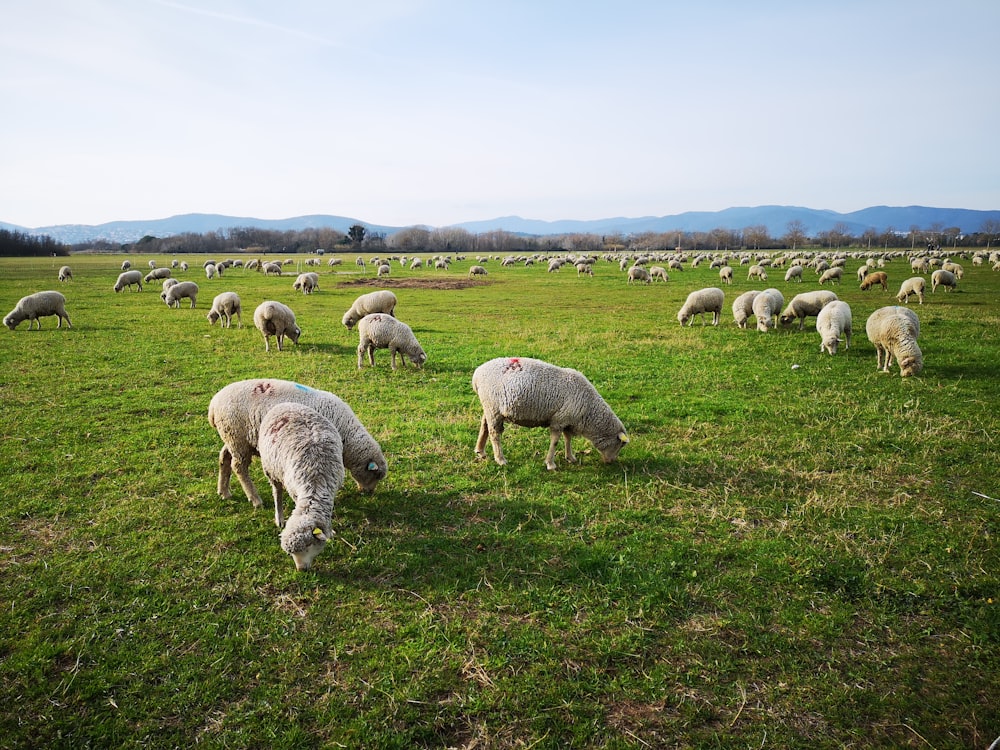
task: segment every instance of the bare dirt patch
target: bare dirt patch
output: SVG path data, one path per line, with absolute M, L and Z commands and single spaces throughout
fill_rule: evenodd
M 476 279 L 450 278 L 445 279 L 433 278 L 426 279 L 422 278 L 389 279 L 385 278 L 361 278 L 337 283 L 338 287 L 351 286 L 360 286 L 386 288 L 413 288 L 451 290 L 487 285 L 492 282 Z

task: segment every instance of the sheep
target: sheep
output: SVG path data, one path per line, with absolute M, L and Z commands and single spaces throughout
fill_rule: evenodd
M 175 308 L 180 308 L 180 299 L 187 298 L 190 300 L 190 309 L 195 308 L 199 287 L 195 282 L 189 281 L 185 281 L 172 286 L 160 294 L 168 307 Z
M 726 265 L 720 269 L 719 274 L 720 280 L 726 284 L 731 285 L 733 281 L 733 270 L 730 266 Z
M 841 340 L 845 340 L 845 348 L 849 348 L 852 334 L 852 317 L 851 310 L 848 304 L 840 300 L 835 300 L 823 306 L 817 316 L 816 329 L 821 338 L 820 353 L 827 351 L 832 356 L 836 354 Z
M 747 281 L 755 278 L 762 281 L 767 281 L 767 276 L 766 271 L 762 265 L 758 264 L 751 266 L 748 271 Z
M 958 280 L 962 280 L 964 277 L 964 268 L 959 264 L 949 261 L 942 264 L 942 269 L 950 272 L 954 274 Z
M 887 280 L 887 273 L 880 271 L 868 274 L 860 284 L 860 290 L 867 290 L 876 285 L 881 285 L 884 291 L 888 289 Z
M 688 327 L 692 325 L 695 315 L 701 314 L 703 327 L 705 323 L 705 313 L 711 312 L 713 316 L 713 325 L 718 325 L 724 303 L 724 293 L 722 289 L 713 287 L 705 288 L 691 292 L 677 314 L 677 318 L 682 326 L 686 323 Z
M 749 316 L 753 313 L 752 305 L 756 296 L 760 294 L 760 290 L 751 290 L 742 294 L 733 302 L 732 309 L 733 317 L 736 324 L 742 329 L 746 329 Z
M 897 361 L 902 378 L 917 374 L 923 369 L 923 357 L 917 342 L 919 334 L 919 319 L 911 309 L 898 306 L 890 306 L 878 309 L 869 316 L 866 323 L 866 333 L 869 340 L 875 346 L 877 355 L 877 369 L 887 373 L 894 357 Z
M 238 328 L 242 328 L 241 315 L 241 300 L 238 294 L 234 292 L 223 292 L 216 296 L 213 300 L 212 306 L 207 315 L 208 322 L 212 325 L 218 320 L 223 320 L 219 327 L 231 328 L 231 318 L 235 315 L 238 320 Z
M 58 272 L 58 281 L 63 282 L 72 279 L 72 269 L 68 266 L 62 266 Z
M 843 268 L 838 266 L 837 266 L 826 269 L 819 279 L 819 284 L 824 284 L 828 281 L 833 282 L 840 283 L 843 275 Z
M 859 283 L 862 282 L 867 275 L 874 270 L 874 267 L 869 265 L 866 263 L 859 267 L 857 274 L 857 280 Z
M 826 304 L 839 298 L 834 292 L 826 290 L 817 290 L 796 295 L 779 317 L 779 322 L 783 327 L 787 327 L 798 318 L 799 323 L 798 330 L 803 330 L 806 318 L 810 316 L 816 316 Z
M 163 279 L 161 293 L 161 299 L 164 298 L 164 294 L 166 290 L 175 285 L 181 282 L 179 281 L 181 280 L 174 278 Z
M 127 271 L 131 269 L 131 262 L 128 260 L 124 260 L 121 265 L 121 271 Z
M 332 515 L 335 498 L 344 481 L 343 442 L 333 422 L 308 405 L 290 402 L 275 404 L 265 415 L 258 430 L 258 448 L 262 468 L 271 486 L 275 509 L 275 525 L 282 529 L 280 540 L 281 548 L 292 557 L 297 571 L 307 570 L 332 536 Z M 294 503 L 294 508 L 285 525 L 283 514 L 283 494 L 287 491 Z
M 799 265 L 793 265 L 787 270 L 784 278 L 785 282 L 795 281 L 801 284 L 803 273 L 803 266 Z
M 757 330 L 761 332 L 767 332 L 775 328 L 775 321 L 784 304 L 784 298 L 781 292 L 775 288 L 768 288 L 753 300 L 752 311 L 756 319 Z
M 571 463 L 577 462 L 570 445 L 572 436 L 579 435 L 590 441 L 599 452 L 605 463 L 613 462 L 628 439 L 624 426 L 587 378 L 580 372 L 531 358 L 505 357 L 491 360 L 477 367 L 472 376 L 472 387 L 484 408 L 475 450 L 478 459 L 486 459 L 485 446 L 487 439 L 491 441 L 495 463 L 506 466 L 500 440 L 505 421 L 525 427 L 549 427 L 550 445 L 545 459 L 546 469 L 556 471 L 555 452 L 561 434 L 565 441 L 565 459 Z
M 58 291 L 41 291 L 22 297 L 15 306 L 3 319 L 3 324 L 12 331 L 24 320 L 29 320 L 29 331 L 34 324 L 40 330 L 40 317 L 57 316 L 57 328 L 61 328 L 62 319 L 65 319 L 69 328 L 73 328 L 65 308 L 66 297 Z
M 172 273 L 171 269 L 166 267 L 162 268 L 154 268 L 144 277 L 144 281 L 148 283 L 154 280 L 161 280 L 170 277 Z
M 634 282 L 643 282 L 647 284 L 651 283 L 651 277 L 648 271 L 644 267 L 634 265 L 628 269 L 627 278 L 627 283 L 631 284 Z
M 389 349 L 391 353 L 391 368 L 396 371 L 396 355 L 399 351 L 400 361 L 404 366 L 406 356 L 419 369 L 427 359 L 427 355 L 421 347 L 411 329 L 408 325 L 385 313 L 373 313 L 362 318 L 358 323 L 359 340 L 357 366 L 361 369 L 365 353 L 367 353 L 370 365 L 374 367 L 374 350 L 379 349 Z
M 921 277 L 916 277 L 912 277 L 904 281 L 896 297 L 898 301 L 908 304 L 908 300 L 911 295 L 917 295 L 919 304 L 923 303 L 925 288 L 925 280 Z
M 293 285 L 293 289 L 300 291 L 305 295 L 311 294 L 314 290 L 318 289 L 318 274 L 315 272 L 306 272 L 298 275 Z
M 230 383 L 215 394 L 208 405 L 208 420 L 224 443 L 219 455 L 218 495 L 225 499 L 231 498 L 231 478 L 234 471 L 248 499 L 254 507 L 261 508 L 262 502 L 250 475 L 251 458 L 258 453 L 258 440 L 260 424 L 267 412 L 278 403 L 294 402 L 308 405 L 333 422 L 343 441 L 343 465 L 354 479 L 360 492 L 371 493 L 387 474 L 387 464 L 381 448 L 347 404 L 334 394 L 289 381 L 272 379 L 251 379 Z
M 369 314 L 376 313 L 385 313 L 393 317 L 397 300 L 396 296 L 389 290 L 380 290 L 361 295 L 357 297 L 351 307 L 344 315 L 342 319 L 343 324 L 349 331 L 362 318 Z
M 155 260 L 149 260 L 148 263 L 148 267 L 152 270 L 156 268 L 157 267 L 156 262 Z
M 933 294 L 939 286 L 942 286 L 946 292 L 956 290 L 958 280 L 955 274 L 949 271 L 942 269 L 937 269 L 931 274 L 932 290 Z
M 207 279 L 213 279 L 217 274 L 221 276 L 221 268 L 212 263 L 207 263 L 204 267 L 205 274 Z
M 269 341 L 271 335 L 276 337 L 278 351 L 283 351 L 283 341 L 286 336 L 297 345 L 301 334 L 300 328 L 296 324 L 294 312 L 287 306 L 277 301 L 268 300 L 261 303 L 255 310 L 253 318 L 255 325 L 265 339 L 265 351 L 270 352 Z
M 488 275 L 487 269 L 481 265 L 474 265 L 470 267 L 468 275 L 470 279 L 474 276 L 479 275 L 484 276 Z
M 138 291 L 142 292 L 142 287 L 143 277 L 141 272 L 137 270 L 129 270 L 121 273 L 118 277 L 114 286 L 114 292 L 120 292 L 127 287 L 130 291 L 133 284 L 138 287 Z
M 265 276 L 273 275 L 282 276 L 282 268 L 281 264 L 274 262 L 267 262 L 262 265 L 262 270 Z
M 669 276 L 667 271 L 664 267 L 656 265 L 657 266 L 651 266 L 648 270 L 651 280 L 659 278 L 664 282 L 669 282 Z
M 391 267 L 389 263 L 384 263 L 379 265 L 377 269 L 377 276 L 380 277 L 385 276 L 389 276 L 391 272 Z

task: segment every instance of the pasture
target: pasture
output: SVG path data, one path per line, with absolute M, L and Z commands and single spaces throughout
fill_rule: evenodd
M 22 295 L 51 288 L 66 294 L 71 331 L 44 317 L 41 331 L 0 329 L 0 741 L 4 747 L 465 748 L 986 748 L 1000 733 L 1000 376 L 1000 274 L 968 263 L 957 292 L 929 294 L 919 306 L 924 371 L 912 379 L 878 373 L 863 322 L 912 275 L 905 259 L 888 263 L 889 290 L 859 291 L 853 259 L 835 292 L 853 308 L 854 341 L 834 357 L 821 353 L 813 317 L 803 332 L 739 330 L 730 305 L 741 291 L 776 286 L 786 297 L 820 286 L 809 268 L 802 284 L 750 281 L 738 265 L 719 326 L 679 327 L 675 313 L 692 289 L 720 285 L 717 269 L 687 267 L 664 283 L 628 286 L 617 264 L 597 261 L 594 278 L 490 260 L 488 277 L 468 281 L 470 259 L 443 270 L 394 268 L 387 281 L 352 266 L 319 266 L 320 290 L 308 297 L 292 290 L 296 265 L 279 278 L 236 269 L 207 281 L 197 255 L 184 275 L 201 287 L 196 309 L 167 309 L 155 281 L 140 292 L 112 293 L 123 255 L 0 260 L 0 311 L 5 315 Z M 299 573 L 280 547 L 269 507 L 254 511 L 235 481 L 231 501 L 216 496 L 218 437 L 205 419 L 210 396 L 231 381 L 266 375 L 333 391 L 349 403 L 386 453 L 390 473 L 373 495 L 361 495 L 349 479 L 337 499 L 332 523 L 337 535 L 309 572 Z M 614 464 L 604 465 L 590 445 L 576 438 L 581 464 L 545 471 L 548 431 L 509 426 L 503 440 L 508 466 L 476 460 L 473 452 L 481 411 L 469 381 L 477 364 L 504 355 L 540 358 L 583 371 L 628 428 L 631 440 Z M 429 357 L 425 368 L 391 370 L 383 349 L 372 368 L 356 369 L 357 336 L 339 322 L 355 297 L 383 285 L 397 293 L 397 316 L 410 325 Z M 302 340 L 268 354 L 251 318 L 263 299 L 282 300 L 296 312 Z M 215 293 L 235 290 L 243 299 L 243 329 L 210 326 L 205 317 Z M 55 280 L 64 262 L 74 268 L 72 282 Z M 267 483 L 255 461 L 254 478 L 266 499 Z M 127 256 L 145 273 L 149 256 Z

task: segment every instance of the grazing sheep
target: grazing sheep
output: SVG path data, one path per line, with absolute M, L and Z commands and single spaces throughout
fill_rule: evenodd
M 825 270 L 819 279 L 819 284 L 824 284 L 828 281 L 833 282 L 840 283 L 843 275 L 843 267 L 835 266 Z
M 379 349 L 389 349 L 391 354 L 391 368 L 396 371 L 396 355 L 398 351 L 401 363 L 405 366 L 405 357 L 409 358 L 417 368 L 421 368 L 427 357 L 409 326 L 386 313 L 374 313 L 361 318 L 357 324 L 360 340 L 357 350 L 358 358 L 357 362 L 358 370 L 362 368 L 363 356 L 367 353 L 370 365 L 374 367 L 374 350 Z
M 231 318 L 235 315 L 238 320 L 238 328 L 242 328 L 241 315 L 241 300 L 238 294 L 234 292 L 223 292 L 216 296 L 213 301 L 212 306 L 207 315 L 208 322 L 212 325 L 218 320 L 223 320 L 219 327 L 231 328 Z
M 923 303 L 925 288 L 926 284 L 924 278 L 919 277 L 912 277 L 904 281 L 896 297 L 898 301 L 908 304 L 908 300 L 911 295 L 917 295 L 919 304 Z
M 756 319 L 757 331 L 767 332 L 775 328 L 775 322 L 784 304 L 783 294 L 777 288 L 768 288 L 753 300 L 752 311 Z
M 207 279 L 213 279 L 217 274 L 221 276 L 221 268 L 212 263 L 207 263 L 204 267 L 205 274 Z
M 887 273 L 880 271 L 866 275 L 859 288 L 862 290 L 867 290 L 876 285 L 881 285 L 884 291 L 888 289 L 887 280 Z
M 576 370 L 556 366 L 534 358 L 495 358 L 477 367 L 472 377 L 472 387 L 483 407 L 483 415 L 475 448 L 476 456 L 485 458 L 485 443 L 490 438 L 496 463 L 503 466 L 507 463 L 502 451 L 500 440 L 505 421 L 527 427 L 549 427 L 550 444 L 545 463 L 548 470 L 556 470 L 555 452 L 561 434 L 565 439 L 565 459 L 571 463 L 577 461 L 571 449 L 571 437 L 578 434 L 589 440 L 600 453 L 605 464 L 614 461 L 628 440 L 623 424 L 585 376 Z
M 269 300 L 261 303 L 254 312 L 254 323 L 265 339 L 265 350 L 270 352 L 269 343 L 270 336 L 275 336 L 278 350 L 283 351 L 283 341 L 286 336 L 297 345 L 301 332 L 296 323 L 294 312 L 287 306 L 277 301 Z
M 393 317 L 397 299 L 391 291 L 385 290 L 380 290 L 361 295 L 357 297 L 351 307 L 343 316 L 342 323 L 349 331 L 361 318 L 373 313 L 385 313 Z
M 857 279 L 859 283 L 864 280 L 865 277 L 874 270 L 874 267 L 867 264 L 862 264 L 864 265 L 860 266 L 857 272 Z
M 696 315 L 701 314 L 703 327 L 705 323 L 705 313 L 711 312 L 713 316 L 713 325 L 718 325 L 724 303 L 724 293 L 721 288 L 705 288 L 691 292 L 677 314 L 677 318 L 682 326 L 686 323 L 690 327 Z
M 72 272 L 70 266 L 62 266 L 58 272 L 58 281 L 63 282 L 72 279 Z
M 664 282 L 669 282 L 669 277 L 667 271 L 663 266 L 651 266 L 648 270 L 651 279 L 660 279 Z
M 282 549 L 292 557 L 298 571 L 307 570 L 332 536 L 332 513 L 336 496 L 344 481 L 343 444 L 341 437 L 332 421 L 309 406 L 300 403 L 284 402 L 275 405 L 266 413 L 260 425 L 258 436 L 258 448 L 262 468 L 271 485 L 275 510 L 275 524 L 281 529 L 280 542 Z M 285 491 L 291 496 L 295 507 L 285 525 L 283 514 L 283 495 Z
M 274 262 L 267 262 L 262 265 L 262 270 L 265 276 L 273 275 L 282 276 L 282 268 L 281 264 Z
M 387 465 L 382 450 L 347 404 L 334 394 L 289 381 L 270 379 L 252 379 L 231 383 L 217 392 L 210 402 L 208 410 L 209 423 L 218 433 L 224 444 L 219 456 L 218 494 L 224 498 L 231 498 L 230 481 L 234 471 L 247 497 L 255 507 L 262 507 L 262 502 L 249 473 L 252 458 L 258 451 L 259 427 L 266 413 L 276 404 L 290 402 L 308 405 L 332 421 L 343 441 L 343 466 L 350 472 L 362 492 L 373 492 L 378 482 L 387 475 Z
M 470 267 L 468 275 L 470 278 L 477 275 L 485 276 L 489 274 L 486 268 L 480 265 L 474 265 Z
M 787 327 L 798 318 L 799 323 L 798 330 L 803 330 L 806 318 L 810 316 L 816 316 L 826 304 L 839 298 L 834 292 L 826 290 L 817 290 L 796 295 L 779 317 L 779 322 L 783 327 Z
M 148 267 L 152 270 L 156 268 L 157 266 L 155 260 L 149 260 L 148 263 Z
M 181 282 L 179 281 L 181 280 L 174 278 L 163 279 L 161 293 L 161 300 L 165 297 L 164 293 L 171 287 Z
M 409 267 L 411 270 L 421 268 L 423 265 L 423 261 L 419 258 L 413 258 L 411 262 Z
M 730 266 L 726 265 L 720 269 L 719 274 L 720 280 L 727 285 L 731 285 L 733 282 L 733 270 Z
M 66 299 L 62 294 L 56 291 L 41 291 L 21 298 L 10 312 L 3 319 L 3 324 L 12 331 L 24 320 L 29 320 L 29 331 L 34 324 L 40 330 L 40 317 L 57 316 L 57 328 L 61 328 L 62 319 L 65 319 L 69 328 L 73 328 L 65 308 Z
M 175 308 L 180 308 L 180 299 L 187 298 L 190 300 L 190 309 L 195 308 L 199 286 L 194 282 L 190 281 L 186 281 L 173 285 L 160 294 L 168 307 Z
M 298 275 L 293 285 L 293 289 L 300 291 L 305 295 L 312 294 L 313 291 L 319 289 L 318 282 L 319 278 L 317 272 L 306 272 Z
M 957 280 L 962 280 L 964 277 L 964 268 L 959 264 L 949 261 L 942 264 L 942 270 L 944 270 L 952 273 L 956 276 Z
M 634 265 L 628 269 L 627 278 L 627 283 L 631 284 L 634 282 L 643 282 L 647 284 L 651 283 L 651 277 L 648 271 L 644 267 Z
M 120 292 L 127 287 L 130 291 L 133 284 L 138 287 L 138 291 L 142 292 L 142 287 L 143 277 L 141 272 L 137 270 L 129 270 L 121 273 L 118 277 L 114 286 L 114 292 Z
M 882 307 L 871 314 L 866 323 L 866 333 L 869 340 L 875 346 L 877 354 L 877 369 L 887 373 L 894 357 L 897 361 L 901 376 L 906 377 L 917 374 L 922 370 L 923 362 L 922 353 L 917 343 L 919 332 L 919 319 L 911 309 L 898 306 Z
M 766 271 L 762 265 L 759 264 L 753 265 L 749 268 L 748 273 L 747 280 L 753 279 L 755 278 L 762 281 L 767 281 L 767 276 Z
M 384 263 L 379 265 L 377 269 L 377 276 L 380 277 L 385 276 L 389 276 L 391 272 L 391 267 L 389 263 Z
M 835 300 L 823 306 L 817 316 L 816 329 L 821 338 L 820 353 L 827 351 L 832 356 L 836 354 L 841 340 L 845 341 L 845 348 L 849 348 L 852 334 L 852 317 L 851 310 L 848 304 L 840 300 Z
M 182 261 L 180 264 L 180 268 L 182 271 L 186 271 L 189 269 L 189 265 L 186 261 Z
M 957 288 L 958 279 L 954 273 L 943 269 L 937 269 L 931 274 L 932 292 L 933 294 L 938 286 L 942 286 L 946 292 L 952 291 Z
M 784 279 L 787 282 L 795 281 L 801 284 L 804 268 L 800 265 L 792 265 L 786 272 Z
M 756 296 L 760 294 L 760 290 L 752 290 L 744 293 L 737 297 L 732 306 L 732 311 L 734 320 L 740 329 L 746 329 L 748 326 L 747 322 L 750 315 L 753 314 L 753 303 Z
M 121 271 L 127 271 L 132 268 L 131 267 L 132 263 L 128 260 L 124 260 L 121 265 Z
M 144 278 L 144 282 L 148 283 L 154 280 L 161 280 L 170 277 L 172 273 L 171 268 L 155 268 L 148 273 Z

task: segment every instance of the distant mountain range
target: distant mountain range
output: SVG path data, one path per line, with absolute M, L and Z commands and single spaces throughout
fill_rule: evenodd
M 889 229 L 905 233 L 912 227 L 923 229 L 958 227 L 963 234 L 982 231 L 985 221 L 1000 222 L 1000 210 L 992 211 L 914 206 L 902 207 L 875 206 L 848 213 L 789 206 L 735 207 L 713 212 L 687 212 L 668 216 L 631 218 L 619 217 L 595 220 L 540 221 L 513 216 L 451 225 L 477 234 L 498 230 L 534 236 L 573 234 L 635 234 L 647 232 L 708 232 L 714 229 L 740 230 L 752 226 L 765 226 L 773 238 L 787 234 L 789 222 L 798 221 L 807 235 L 814 237 L 838 227 L 857 237 L 872 228 L 881 233 Z M 0 228 L 35 235 L 46 235 L 62 243 L 77 244 L 101 240 L 124 244 L 135 242 L 145 236 L 165 237 L 186 233 L 202 234 L 240 227 L 250 227 L 282 231 L 327 228 L 346 233 L 353 224 L 362 224 L 369 230 L 391 234 L 405 228 L 374 224 L 353 218 L 331 215 L 310 215 L 277 220 L 194 213 L 147 221 L 118 221 L 95 225 L 59 225 L 31 228 L 0 222 Z

